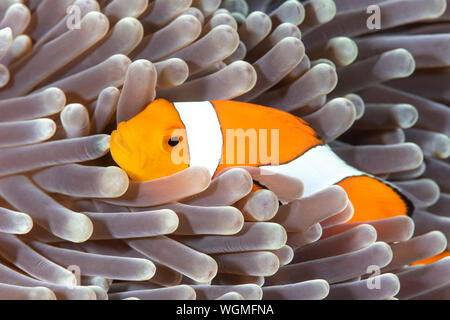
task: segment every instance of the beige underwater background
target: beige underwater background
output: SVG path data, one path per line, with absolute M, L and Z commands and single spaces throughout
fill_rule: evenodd
M 446 299 L 450 299 L 450 257 L 425 265 L 410 264 L 446 251 L 450 228 L 450 109 L 450 8 L 447 0 L 338 0 L 280 1 L 258 0 L 0 0 L 0 299 Z M 208 170 L 194 166 L 173 176 L 147 182 L 130 181 L 124 171 L 116 166 L 109 155 L 109 135 L 119 122 L 130 119 L 157 97 L 179 102 L 227 99 L 253 102 L 291 112 L 306 119 L 342 159 L 361 170 L 388 179 L 408 194 L 417 208 L 411 217 L 398 217 L 361 224 L 346 224 L 352 213 L 346 193 L 336 185 L 311 196 L 299 198 L 304 187 L 300 180 L 279 175 L 265 175 L 258 170 L 232 169 L 210 182 Z M 254 177 L 260 178 L 269 189 L 251 192 Z M 382 29 L 373 29 L 379 9 Z M 279 207 L 278 199 L 290 203 Z

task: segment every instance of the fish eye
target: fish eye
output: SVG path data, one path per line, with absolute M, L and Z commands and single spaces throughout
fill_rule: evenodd
M 168 141 L 169 146 L 174 147 L 179 144 L 180 140 L 181 142 L 181 137 L 175 136 L 176 137 L 171 137 Z

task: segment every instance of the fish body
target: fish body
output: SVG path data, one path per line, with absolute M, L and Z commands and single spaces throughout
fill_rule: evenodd
M 335 184 L 345 189 L 354 208 L 354 215 L 351 221 L 370 221 L 400 215 L 410 215 L 414 209 L 410 200 L 391 184 L 376 177 L 358 170 L 344 162 L 332 150 L 305 121 L 289 113 L 275 109 L 249 103 L 229 101 L 178 102 L 174 104 L 161 98 L 151 103 L 140 113 L 130 120 L 120 123 L 111 136 L 111 153 L 114 160 L 132 179 L 141 181 L 152 180 L 170 175 L 192 166 L 202 166 L 207 168 L 212 178 L 223 169 L 238 166 L 257 167 L 298 178 L 304 183 L 304 196 L 308 196 Z

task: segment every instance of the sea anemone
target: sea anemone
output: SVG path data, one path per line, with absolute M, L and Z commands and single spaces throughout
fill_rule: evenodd
M 233 0 L 0 0 L 0 12 L 0 206 L 0 299 L 450 299 L 450 258 L 444 257 L 450 230 L 450 163 L 450 113 L 447 108 L 450 55 L 448 22 L 450 15 L 446 0 L 311 0 L 307 1 Z M 267 174 L 260 168 L 231 168 L 211 181 L 207 168 L 193 167 L 160 179 L 142 182 L 131 180 L 109 155 L 109 135 L 119 122 L 131 119 L 157 97 L 174 101 L 229 100 L 248 101 L 287 111 L 306 119 L 343 160 L 361 170 L 391 181 L 413 200 L 416 210 L 411 217 L 401 216 L 366 222 L 351 222 L 353 207 L 344 189 L 336 185 L 303 198 L 304 183 L 298 179 L 280 174 Z M 379 28 L 369 28 L 368 21 L 379 10 L 382 19 Z M 252 191 L 253 179 L 263 182 L 268 189 Z

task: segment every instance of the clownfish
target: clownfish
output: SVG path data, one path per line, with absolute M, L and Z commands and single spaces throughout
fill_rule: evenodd
M 346 191 L 355 211 L 351 222 L 376 220 L 401 215 L 411 215 L 414 208 L 412 202 L 398 189 L 388 182 L 350 166 L 337 156 L 332 150 L 304 120 L 289 113 L 273 108 L 248 103 L 233 101 L 178 102 L 172 103 L 163 99 L 157 99 L 151 103 L 141 112 L 129 120 L 119 123 L 117 129 L 111 133 L 110 150 L 113 159 L 133 180 L 144 181 L 156 179 L 171 175 L 192 166 L 202 166 L 208 168 L 211 178 L 226 167 L 243 166 L 259 167 L 274 172 L 299 178 L 304 184 L 304 196 L 309 196 L 332 185 L 339 185 Z M 265 187 L 256 180 L 255 188 Z M 236 140 L 243 142 L 240 147 Z

